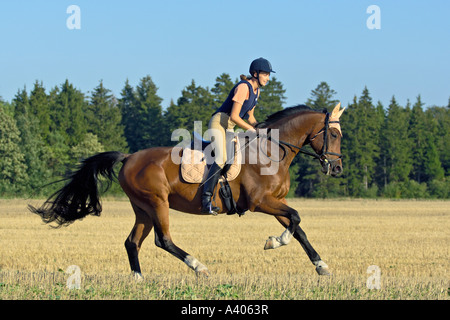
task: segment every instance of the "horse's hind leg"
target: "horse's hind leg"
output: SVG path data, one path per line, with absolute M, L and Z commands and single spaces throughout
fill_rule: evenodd
M 125 245 L 127 252 L 131 269 L 134 275 L 137 280 L 141 280 L 142 278 L 141 270 L 139 261 L 138 256 L 141 246 L 143 242 L 150 232 L 153 227 L 153 222 L 149 215 L 143 210 L 138 207 L 132 203 L 132 206 L 135 212 L 136 216 L 136 220 L 134 226 L 125 242 Z
M 169 208 L 168 201 L 164 203 L 159 205 L 154 210 L 154 218 L 153 216 L 155 231 L 155 245 L 165 250 L 184 262 L 187 265 L 196 272 L 197 275 L 203 275 L 207 277 L 210 275 L 207 268 L 195 258 L 175 245 L 170 235 L 169 228 Z

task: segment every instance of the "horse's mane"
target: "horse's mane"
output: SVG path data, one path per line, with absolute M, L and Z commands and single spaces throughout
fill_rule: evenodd
M 293 116 L 303 111 L 310 111 L 323 112 L 326 110 L 314 110 L 308 106 L 306 105 L 301 104 L 296 106 L 286 108 L 280 111 L 274 113 L 270 115 L 267 119 L 262 122 L 258 123 L 256 127 L 259 128 L 265 128 L 274 123 L 284 118 L 288 118 Z

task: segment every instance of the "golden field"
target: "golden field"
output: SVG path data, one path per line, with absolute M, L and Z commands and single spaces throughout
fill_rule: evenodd
M 301 225 L 315 249 L 329 266 L 332 276 L 320 278 L 299 243 L 294 238 L 289 245 L 273 250 L 263 250 L 266 239 L 272 235 L 279 236 L 285 229 L 272 217 L 264 214 L 248 212 L 243 217 L 222 215 L 202 217 L 171 211 L 171 234 L 175 243 L 207 266 L 210 273 L 210 278 L 199 278 L 182 262 L 154 245 L 153 230 L 142 246 L 140 258 L 144 281 L 136 283 L 131 276 L 124 243 L 134 223 L 134 214 L 128 201 L 124 199 L 104 199 L 102 217 L 88 217 L 65 228 L 53 229 L 42 223 L 39 217 L 28 212 L 27 203 L 38 207 L 43 200 L 0 200 L 0 299 L 284 299 L 450 299 L 450 254 L 450 201 L 318 200 L 290 199 L 287 203 L 299 211 L 302 220 Z M 69 290 L 65 287 L 69 275 L 64 272 L 71 265 L 77 265 L 81 270 L 81 288 Z M 371 264 L 381 268 L 381 289 L 367 289 L 367 269 Z

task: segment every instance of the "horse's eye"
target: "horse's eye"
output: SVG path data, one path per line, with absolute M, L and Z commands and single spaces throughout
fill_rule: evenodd
M 331 132 L 331 135 L 333 138 L 337 138 L 337 135 L 335 133 Z

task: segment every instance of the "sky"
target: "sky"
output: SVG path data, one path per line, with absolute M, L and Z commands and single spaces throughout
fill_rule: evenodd
M 0 5 L 0 98 L 11 102 L 18 90 L 25 88 L 30 92 L 36 80 L 42 82 L 47 91 L 68 79 L 73 85 L 87 95 L 101 82 L 118 98 L 127 80 L 134 88 L 144 76 L 150 75 L 158 88 L 158 95 L 163 99 L 162 106 L 167 109 L 171 99 L 176 102 L 184 88 L 194 79 L 197 85 L 211 88 L 220 74 L 227 73 L 234 79 L 247 72 L 252 59 L 263 57 L 271 61 L 277 80 L 281 81 L 286 91 L 286 107 L 306 102 L 320 82 L 325 81 L 337 92 L 334 98 L 347 105 L 367 87 L 374 102 L 380 101 L 386 108 L 393 96 L 403 106 L 409 101 L 414 104 L 419 94 L 426 106 L 446 106 L 450 101 L 450 0 L 415 1 L 337 0 L 308 1 L 296 0 L 187 0 L 143 1 L 25 0 L 11 1 L 1 0 Z M 73 11 L 66 12 L 70 5 L 76 5 L 80 9 L 78 19 L 74 20 Z M 67 22 L 80 21 L 79 28 L 69 29 Z M 366 11 L 375 4 L 380 11 Z

